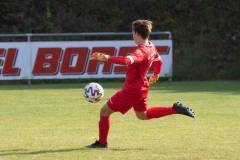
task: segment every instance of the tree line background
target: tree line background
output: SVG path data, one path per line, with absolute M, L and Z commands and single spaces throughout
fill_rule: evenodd
M 171 31 L 173 38 L 173 80 L 183 80 L 240 80 L 240 45 L 238 39 L 240 35 L 240 0 L 173 0 L 169 1 L 163 0 L 39 0 L 25 0 L 21 1 L 17 0 L 0 0 L 0 34 L 13 33 L 70 33 L 93 32 L 131 32 L 131 24 L 134 20 L 141 19 L 148 19 L 153 21 L 153 31 Z M 4 41 L 8 39 L 0 39 Z

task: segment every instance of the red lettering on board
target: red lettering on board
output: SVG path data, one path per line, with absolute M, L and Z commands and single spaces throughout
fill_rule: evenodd
M 77 47 L 73 48 L 66 48 L 64 54 L 61 48 L 39 48 L 36 58 L 32 74 L 37 75 L 53 75 L 58 73 L 60 67 L 60 73 L 64 75 L 71 74 L 82 74 L 86 71 L 89 74 L 97 74 L 99 71 L 99 65 L 102 63 L 103 67 L 101 72 L 104 74 L 111 74 L 112 71 L 116 74 L 126 73 L 127 66 L 122 66 L 118 65 L 114 66 L 113 63 L 108 62 L 92 61 L 88 60 L 89 48 L 85 47 Z M 116 49 L 115 47 L 93 47 L 91 53 L 97 52 L 101 52 L 113 56 L 115 55 Z M 125 46 L 119 48 L 118 56 L 126 56 L 132 53 L 136 47 Z M 158 50 L 159 54 L 168 54 L 169 50 L 169 46 L 156 46 L 157 50 Z M 153 72 L 153 66 L 150 67 L 149 72 Z M 61 57 L 63 53 L 63 59 Z M 88 65 L 87 64 L 88 61 Z
M 0 48 L 0 57 L 4 57 L 5 55 L 5 49 L 4 48 Z M 1 58 L 0 60 L 0 66 L 4 65 L 3 64 L 3 60 Z
M 168 46 L 156 46 L 156 48 L 160 55 L 169 54 L 169 51 L 170 47 Z
M 84 48 L 67 48 L 65 51 L 61 66 L 60 73 L 65 74 L 81 74 L 85 72 L 85 69 L 88 55 L 89 51 L 90 50 L 86 47 L 82 47 Z M 75 64 L 72 63 L 74 63 L 73 61 L 75 58 Z
M 5 60 L 2 72 L 3 77 L 4 76 L 15 76 L 19 75 L 20 71 L 21 70 L 17 67 L 14 67 L 15 65 L 16 60 L 18 51 L 17 48 L 9 48 L 7 51 Z M 1 50 L 1 52 L 2 54 L 0 55 L 4 55 L 4 51 L 3 50 L 3 54 Z M 2 64 L 2 61 L 1 62 Z
M 33 70 L 32 74 L 37 75 L 53 75 L 58 73 L 59 63 L 61 59 L 62 51 L 62 49 L 60 48 L 39 48 L 37 54 Z

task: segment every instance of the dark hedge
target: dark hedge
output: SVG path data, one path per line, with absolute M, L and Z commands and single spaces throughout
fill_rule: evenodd
M 240 80 L 240 47 L 239 43 L 240 29 L 240 0 L 173 0 L 169 1 L 163 0 L 72 0 L 26 0 L 22 1 L 16 0 L 0 0 L 0 34 L 7 33 L 68 33 L 91 32 L 131 32 L 131 22 L 137 19 L 148 19 L 153 21 L 153 31 L 168 31 L 172 32 L 173 38 L 173 51 L 174 55 L 173 72 L 173 80 Z

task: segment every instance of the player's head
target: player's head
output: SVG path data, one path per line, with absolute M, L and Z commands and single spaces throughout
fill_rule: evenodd
M 137 20 L 133 22 L 132 25 L 132 30 L 134 33 L 138 33 L 141 37 L 141 38 L 145 40 L 149 38 L 151 32 L 152 26 L 152 22 L 148 20 Z

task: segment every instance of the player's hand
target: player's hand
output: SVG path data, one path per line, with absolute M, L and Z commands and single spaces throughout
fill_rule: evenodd
M 154 83 L 158 80 L 159 76 L 159 74 L 155 74 L 153 73 L 151 77 L 149 79 L 149 83 L 150 85 Z
M 103 53 L 97 52 L 95 52 L 91 55 L 90 55 L 89 59 L 92 60 L 104 61 L 108 61 L 108 60 L 110 57 L 110 55 L 107 55 Z

